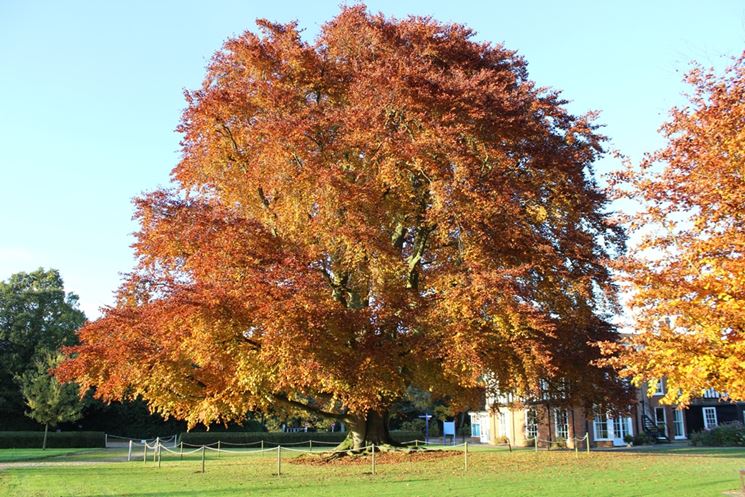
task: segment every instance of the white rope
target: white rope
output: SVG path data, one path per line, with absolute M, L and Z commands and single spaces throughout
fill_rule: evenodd
M 456 444 L 443 443 L 430 441 L 420 440 L 417 439 L 400 443 L 403 445 L 410 445 L 414 444 L 423 445 L 433 446 L 446 447 L 456 447 L 464 445 L 465 442 L 456 445 Z
M 219 449 L 206 446 L 202 446 L 207 450 L 220 453 L 221 454 L 225 453 L 230 454 L 236 454 L 251 455 L 260 453 L 271 452 L 276 452 L 276 448 L 264 449 L 251 449 L 242 451 L 226 449 Z
M 310 441 L 295 442 L 285 443 L 284 444 L 271 441 L 266 441 L 263 443 L 269 443 L 274 444 L 277 446 L 282 446 L 283 448 L 286 446 L 295 446 L 300 445 L 309 444 Z
M 300 453 L 315 453 L 317 452 L 309 449 L 301 449 L 287 448 L 283 446 L 282 445 L 282 450 L 284 451 Z M 327 451 L 324 453 L 328 453 Z
M 264 441 L 248 442 L 241 443 L 235 442 L 220 441 L 220 445 L 243 446 L 247 447 L 259 445 L 263 443 L 265 445 L 270 444 L 274 446 L 273 448 L 280 446 L 284 447 L 291 446 L 306 445 L 310 444 L 319 445 L 328 445 L 335 446 L 342 442 L 334 442 L 310 440 L 306 441 L 281 443 L 268 440 L 262 440 Z M 203 445 L 208 447 L 212 446 L 216 446 L 219 442 L 214 442 L 207 444 L 194 444 L 183 442 L 183 446 L 200 447 Z
M 170 453 L 180 455 L 190 455 L 201 451 L 201 447 L 193 450 L 184 452 L 176 451 L 170 449 L 165 446 L 161 445 L 160 448 L 165 450 Z
M 237 443 L 222 441 L 221 442 L 222 445 L 241 446 L 250 446 L 259 445 L 263 442 L 259 441 L 255 442 Z
M 218 442 L 214 442 L 209 444 L 192 444 L 184 442 L 182 442 L 184 446 L 197 447 L 207 447 L 214 446 L 218 444 Z

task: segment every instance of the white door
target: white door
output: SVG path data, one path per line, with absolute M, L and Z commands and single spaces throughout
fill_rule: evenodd
M 498 437 L 507 437 L 507 418 L 505 414 L 506 413 L 500 412 L 499 415 L 499 428 L 500 434 L 499 432 Z
M 489 443 L 490 439 L 490 420 L 488 414 L 482 414 L 480 418 L 480 443 Z
M 625 446 L 626 444 L 624 437 L 631 434 L 631 418 L 627 417 L 617 417 L 612 419 L 613 441 L 613 446 Z
M 665 409 L 661 407 L 657 407 L 655 410 L 655 420 L 659 431 L 661 431 L 667 437 L 667 425 Z

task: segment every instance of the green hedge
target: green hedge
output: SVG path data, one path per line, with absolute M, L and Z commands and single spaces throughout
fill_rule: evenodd
M 187 432 L 181 434 L 180 438 L 185 444 L 198 445 L 206 445 L 218 442 L 240 444 L 253 443 L 263 441 L 269 444 L 284 444 L 314 441 L 339 443 L 346 437 L 347 433 L 341 432 Z M 391 434 L 394 440 L 401 442 L 422 438 L 421 433 L 408 431 L 392 431 Z
M 689 438 L 691 446 L 745 446 L 745 426 L 739 422 L 731 422 L 722 424 L 708 431 L 696 432 L 692 433 Z
M 105 447 L 105 436 L 103 432 L 49 432 L 47 439 L 47 448 L 101 448 Z M 8 432 L 0 432 L 0 448 L 42 448 L 44 433 L 32 431 L 10 431 Z

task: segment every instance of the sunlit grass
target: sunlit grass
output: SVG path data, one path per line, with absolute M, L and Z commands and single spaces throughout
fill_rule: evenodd
M 126 461 L 127 449 L 95 451 L 55 458 L 54 461 L 68 461 L 68 465 L 56 464 L 39 467 L 19 467 L 0 470 L 0 495 L 17 497 L 178 496 L 234 497 L 255 495 L 292 496 L 478 496 L 507 495 L 511 497 L 544 496 L 672 496 L 681 497 L 720 496 L 723 491 L 736 489 L 739 485 L 738 469 L 745 466 L 745 450 L 688 448 L 660 451 L 575 453 L 571 451 L 534 452 L 530 450 L 490 451 L 475 447 L 469 451 L 468 472 L 464 471 L 464 455 L 460 447 L 451 456 L 434 460 L 376 465 L 376 475 L 371 474 L 371 461 L 368 457 L 359 464 L 313 466 L 290 463 L 290 459 L 298 453 L 282 450 L 282 476 L 277 476 L 277 452 L 206 453 L 206 473 L 201 474 L 201 451 L 183 456 L 163 452 L 160 468 L 150 457 L 143 463 L 141 450 L 135 451 L 132 462 L 106 462 L 118 459 Z

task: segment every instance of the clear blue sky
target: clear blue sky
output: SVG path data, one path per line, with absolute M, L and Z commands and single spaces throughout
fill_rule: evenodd
M 229 37 L 254 27 L 255 17 L 281 21 L 298 20 L 309 40 L 316 36 L 320 25 L 338 12 L 338 1 L 118 1 L 49 1 L 1 0 L 0 5 L 0 279 L 41 266 L 59 268 L 68 288 L 81 296 L 81 305 L 90 318 L 98 315 L 98 307 L 110 303 L 122 273 L 131 269 L 132 196 L 168 183 L 169 172 L 178 160 L 178 135 L 174 132 L 183 104 L 182 89 L 198 87 L 208 58 Z M 681 103 L 682 77 L 692 59 L 721 69 L 745 48 L 745 4 L 741 0 L 681 1 L 451 1 L 370 1 L 369 9 L 398 17 L 409 14 L 430 15 L 440 20 L 464 23 L 477 31 L 477 39 L 503 43 L 526 57 L 533 80 L 563 91 L 575 113 L 598 109 L 613 146 L 636 158 L 662 144 L 656 131 L 672 105 Z M 606 159 L 597 166 L 601 173 L 617 165 Z

